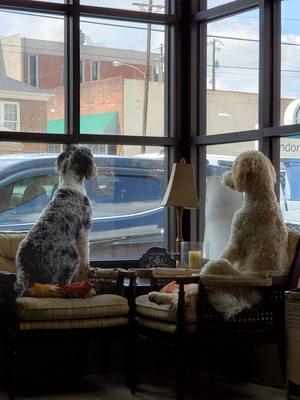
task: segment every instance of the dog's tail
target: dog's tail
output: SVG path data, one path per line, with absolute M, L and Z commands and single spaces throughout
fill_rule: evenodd
M 18 266 L 16 277 L 17 275 L 17 278 L 14 287 L 15 296 L 17 297 L 21 297 L 24 293 L 29 283 L 28 275 L 27 275 L 22 267 Z

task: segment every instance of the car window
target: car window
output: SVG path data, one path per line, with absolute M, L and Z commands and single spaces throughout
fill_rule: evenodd
M 219 176 L 224 174 L 225 172 L 233 170 L 232 169 L 232 168 L 228 166 L 212 165 L 206 165 L 206 175 L 209 176 Z
M 0 191 L 0 224 L 6 224 L 14 221 L 23 222 L 30 222 L 34 223 L 43 209 L 51 199 L 54 188 L 57 184 L 58 177 L 54 174 L 44 174 L 46 175 L 29 176 L 18 179 L 4 186 Z
M 98 169 L 98 174 L 95 180 L 86 182 L 87 193 L 93 204 L 93 217 L 101 217 L 137 213 L 153 209 L 160 206 L 163 194 L 164 184 L 162 174 L 154 169 L 142 171 L 137 170 L 123 171 L 112 168 L 110 169 Z

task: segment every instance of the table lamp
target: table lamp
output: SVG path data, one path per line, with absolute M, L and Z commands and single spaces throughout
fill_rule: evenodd
M 176 211 L 176 260 L 180 259 L 182 236 L 182 221 L 183 209 L 194 209 L 199 208 L 199 200 L 196 192 L 194 172 L 194 166 L 191 164 L 187 164 L 184 159 L 179 163 L 174 163 L 173 166 L 170 179 L 162 202 L 162 206 L 175 207 Z

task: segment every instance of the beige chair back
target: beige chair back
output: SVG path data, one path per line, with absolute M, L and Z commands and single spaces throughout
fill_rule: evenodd
M 18 247 L 20 243 L 26 236 L 26 232 L 1 232 L 0 235 L 0 271 L 4 271 L 13 273 L 16 272 L 16 268 L 15 259 Z
M 290 266 L 289 275 L 289 289 L 294 289 L 300 287 L 300 241 L 299 239 L 296 245 L 295 251 L 292 263 Z

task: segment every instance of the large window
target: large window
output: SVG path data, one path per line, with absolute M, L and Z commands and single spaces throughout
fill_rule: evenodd
M 234 143 L 210 146 L 206 147 L 206 198 L 205 221 L 205 240 L 209 245 L 209 254 L 210 258 L 217 258 L 225 247 L 229 238 L 230 228 L 233 215 L 242 204 L 243 195 L 224 186 L 222 182 L 222 175 L 228 171 L 232 170 L 234 161 L 237 155 L 244 151 L 251 150 L 258 150 L 258 142 L 242 142 L 240 143 Z
M 298 39 L 300 31 L 297 22 L 300 17 L 300 11 L 299 2 L 296 0 L 282 0 L 281 35 L 281 122 L 283 125 L 300 124 L 300 112 L 299 114 L 300 103 L 299 99 L 300 95 L 300 45 Z
M 114 20 L 92 19 L 82 18 L 80 26 L 81 32 L 81 47 L 83 83 L 80 89 L 81 112 L 80 119 L 81 132 L 85 134 L 90 133 L 102 133 L 114 135 L 165 136 L 165 92 L 164 81 L 165 61 L 165 26 L 131 23 Z M 98 63 L 90 61 L 92 56 L 100 58 L 100 71 Z M 153 68 L 157 68 L 158 79 L 152 74 Z M 100 80 L 96 79 L 98 71 L 100 72 Z
M 207 27 L 207 134 L 214 134 L 258 129 L 258 94 L 259 72 L 259 13 L 258 9 L 209 23 Z
M 243 150 L 255 149 L 263 151 L 272 161 L 277 173 L 277 184 L 275 188 L 286 222 L 294 223 L 300 226 L 300 207 L 298 203 L 298 157 L 300 147 L 297 134 L 300 130 L 300 108 L 298 75 L 299 55 L 297 15 L 300 16 L 300 3 L 296 0 L 287 0 L 271 2 L 267 5 L 264 1 L 250 1 L 202 0 L 200 11 L 197 7 L 197 1 L 193 3 L 193 18 L 191 50 L 193 64 L 191 69 L 192 95 L 190 118 L 192 141 L 197 151 L 192 148 L 192 160 L 198 163 L 199 179 L 199 194 L 202 206 L 199 213 L 199 224 L 191 223 L 193 236 L 212 242 L 210 257 L 216 257 L 221 252 L 228 238 L 222 231 L 228 232 L 233 212 L 239 207 L 241 199 L 239 194 L 225 190 L 220 183 L 222 173 L 231 169 L 234 158 Z M 199 29 L 199 35 L 194 34 L 196 25 Z M 227 221 L 224 220 L 224 208 L 227 213 Z M 280 125 L 290 125 L 286 130 Z
M 90 237 L 91 260 L 137 259 L 151 246 L 166 247 L 168 225 L 165 211 L 161 204 L 166 184 L 169 159 L 174 158 L 175 132 L 178 128 L 175 118 L 175 104 L 169 102 L 169 87 L 175 88 L 175 71 L 168 66 L 172 56 L 169 50 L 175 50 L 175 40 L 168 29 L 176 26 L 174 2 L 151 0 L 147 6 L 130 2 L 81 0 L 72 4 L 63 0 L 51 1 L 43 0 L 46 5 L 24 2 L 24 8 L 12 0 L 8 10 L 0 6 L 0 231 L 26 231 L 32 228 L 44 208 L 53 197 L 58 187 L 56 168 L 56 157 L 68 144 L 82 143 L 92 150 L 97 168 L 98 176 L 85 182 L 86 191 L 93 205 L 93 224 Z M 93 6 L 87 14 L 86 5 Z
M 30 12 L 23 12 L 19 10 L 4 10 L 0 8 L 0 103 L 5 105 L 1 113 L 0 130 L 42 133 L 52 133 L 52 121 L 58 108 L 62 119 L 65 117 L 65 111 L 64 78 L 63 67 L 65 59 L 64 54 L 64 20 L 63 16 Z
M 298 226 L 300 225 L 300 159 L 300 139 L 299 134 L 291 137 L 282 138 L 280 142 L 280 201 L 285 221 L 288 223 Z
M 8 10 L 0 4 L 0 121 L 1 159 L 10 164 L 16 160 L 12 153 L 31 160 L 43 156 L 52 160 L 65 144 L 86 143 L 97 158 L 99 178 L 90 183 L 89 191 L 95 206 L 95 222 L 102 224 L 97 234 L 93 231 L 91 246 L 95 258 L 138 258 L 146 248 L 157 244 L 171 247 L 174 237 L 173 212 L 164 213 L 159 205 L 172 163 L 184 157 L 196 165 L 200 202 L 200 212 L 183 215 L 187 218 L 185 239 L 203 239 L 205 235 L 206 204 L 215 204 L 208 182 L 231 167 L 235 157 L 244 149 L 260 149 L 270 158 L 276 168 L 278 179 L 276 190 L 284 212 L 298 214 L 297 183 L 298 135 L 300 131 L 299 62 L 299 29 L 297 23 L 300 7 L 298 0 L 272 1 L 270 7 L 262 0 L 236 1 L 222 0 L 160 1 L 152 0 L 142 3 L 124 0 L 79 0 L 71 4 L 61 0 L 50 2 L 17 2 L 11 0 Z M 2 194 L 9 196 L 9 208 L 2 211 L 16 218 L 21 214 L 12 212 L 14 207 L 23 210 L 27 203 L 23 198 L 32 179 L 35 186 L 42 186 L 47 192 L 38 196 L 48 200 L 56 184 L 41 167 L 34 178 L 22 177 Z M 32 224 L 39 214 L 27 211 L 18 222 Z M 291 214 L 285 219 L 291 221 Z M 6 221 L 3 228 L 11 223 Z

